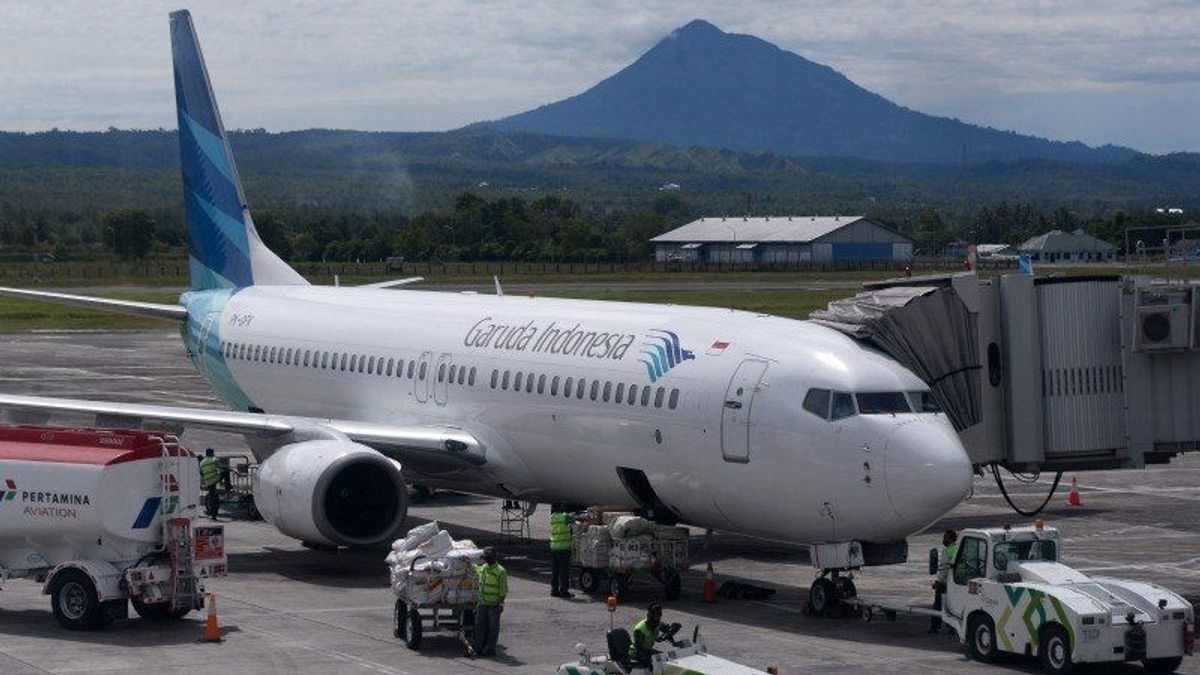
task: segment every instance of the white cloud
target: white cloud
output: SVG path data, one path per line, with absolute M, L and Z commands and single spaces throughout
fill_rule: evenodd
M 660 0 L 573 2 L 442 0 L 431 2 L 360 0 L 298 0 L 289 3 L 207 0 L 191 7 L 228 126 L 235 127 L 297 128 L 444 129 L 508 114 L 577 93 L 624 67 L 672 29 L 700 16 L 730 31 L 757 35 L 840 71 L 867 88 L 917 110 L 1059 138 L 1122 143 L 1153 151 L 1200 148 L 1193 112 L 1200 107 L 1200 2 L 1161 0 L 1011 0 L 1005 3 L 839 0 L 674 3 Z M 52 3 L 0 0 L 0 93 L 0 129 L 171 127 L 174 123 L 167 18 L 179 0 L 62 0 Z

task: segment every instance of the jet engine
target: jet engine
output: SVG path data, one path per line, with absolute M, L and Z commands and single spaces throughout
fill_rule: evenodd
M 261 463 L 254 487 L 255 503 L 263 518 L 283 533 L 306 542 L 326 545 L 371 546 L 389 543 L 399 536 L 407 511 L 407 489 L 398 463 L 373 449 L 353 442 L 334 440 L 311 440 L 283 446 Z

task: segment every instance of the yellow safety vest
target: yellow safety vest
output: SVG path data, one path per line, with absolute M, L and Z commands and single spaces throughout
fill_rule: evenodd
M 217 484 L 219 480 L 220 471 L 217 459 L 214 457 L 204 457 L 200 462 L 200 470 L 202 482 L 202 487 L 207 488 Z
M 633 637 L 630 649 L 630 658 L 637 660 L 649 654 L 653 651 L 655 643 L 655 629 L 651 628 L 648 619 L 643 619 L 634 626 Z
M 477 605 L 494 605 L 501 604 L 506 597 L 508 588 L 507 581 L 507 573 L 503 566 L 497 563 L 490 565 L 486 564 L 476 565 L 475 570 L 478 584 L 477 597 Z
M 551 514 L 550 519 L 550 549 L 553 551 L 559 551 L 570 550 L 572 541 L 571 518 L 566 512 L 556 512 Z

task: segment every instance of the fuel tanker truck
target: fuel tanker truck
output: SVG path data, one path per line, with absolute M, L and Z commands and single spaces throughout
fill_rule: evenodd
M 175 619 L 204 606 L 203 579 L 226 574 L 222 527 L 196 524 L 201 492 L 197 459 L 170 435 L 146 431 L 82 429 L 0 425 L 0 586 L 11 579 L 30 579 L 43 584 L 43 593 L 49 595 L 54 618 L 68 630 L 94 629 L 127 617 L 130 603 L 143 619 Z

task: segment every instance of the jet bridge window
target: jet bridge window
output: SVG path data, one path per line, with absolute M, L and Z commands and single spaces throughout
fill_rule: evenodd
M 829 419 L 829 409 L 831 394 L 830 390 L 815 388 L 809 390 L 806 394 L 802 405 L 803 409 L 823 419 Z
M 851 394 L 842 392 L 837 392 L 833 394 L 832 403 L 831 419 L 836 420 L 846 418 L 856 414 L 854 398 Z
M 912 411 L 908 398 L 904 392 L 872 392 L 870 393 L 857 393 L 856 398 L 860 414 L 870 415 L 908 413 Z

